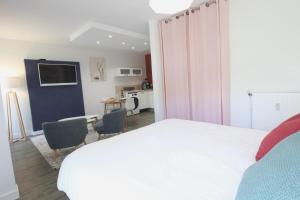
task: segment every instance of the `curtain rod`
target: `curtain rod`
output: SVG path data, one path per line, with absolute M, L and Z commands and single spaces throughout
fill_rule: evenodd
M 162 20 L 163 21 L 166 23 L 169 23 L 167 22 L 172 21 L 172 18 L 176 17 L 174 18 L 178 19 L 186 14 L 187 15 L 189 15 L 189 11 L 190 12 L 194 13 L 194 11 L 199 10 L 201 9 L 199 8 L 203 5 L 207 5 L 205 6 L 208 7 L 213 4 L 217 3 L 216 0 L 209 0 L 211 1 L 204 2 L 195 7 L 193 7 L 181 12 L 174 15 L 172 15 L 172 16 Z M 224 0 L 226 1 L 228 0 Z

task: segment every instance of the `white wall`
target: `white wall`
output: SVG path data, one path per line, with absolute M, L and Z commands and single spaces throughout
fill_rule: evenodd
M 30 111 L 29 100 L 25 77 L 24 59 L 37 59 L 44 58 L 50 60 L 72 61 L 76 61 L 80 62 L 81 68 L 81 74 L 84 98 L 84 102 L 86 114 L 103 114 L 103 106 L 100 102 L 103 97 L 115 96 L 115 85 L 136 84 L 141 84 L 143 77 L 114 77 L 114 68 L 121 67 L 145 67 L 144 55 L 143 53 L 119 51 L 106 51 L 99 49 L 52 45 L 34 43 L 0 39 L 0 71 L 1 75 L 10 76 L 19 76 L 23 77 L 23 83 L 24 87 L 18 91 L 20 97 L 21 109 L 22 110 L 26 128 L 30 132 L 32 129 L 31 115 Z M 89 56 L 98 56 L 106 58 L 106 66 L 107 72 L 106 81 L 102 82 L 97 82 L 91 81 L 89 71 Z M 14 128 L 14 132 L 18 131 L 16 126 Z
M 162 61 L 161 57 L 160 40 L 161 42 L 159 31 L 159 24 L 157 20 L 150 20 L 149 23 L 150 39 L 151 51 L 152 67 L 153 85 L 153 91 L 154 91 L 153 95 L 155 115 L 155 121 L 159 121 L 165 119 L 165 103 L 164 80 L 164 75 Z
M 0 200 L 10 200 L 17 199 L 19 196 L 17 185 L 16 186 L 15 180 L 12 163 L 7 133 L 5 120 L 4 114 L 3 103 L 1 95 L 0 96 L 0 167 Z M 1 94 L 1 90 L 0 88 L 0 92 Z
M 231 53 L 231 103 L 232 125 L 237 126 L 246 127 L 250 127 L 250 106 L 249 99 L 247 95 L 247 90 L 262 91 L 277 91 L 281 92 L 288 91 L 300 91 L 300 19 L 300 0 L 290 0 L 286 1 L 278 0 L 230 0 L 230 31 Z
M 300 93 L 294 93 L 253 93 L 252 100 L 252 128 L 257 129 L 269 131 L 273 129 L 281 123 L 292 116 L 296 115 L 296 114 L 300 113 Z

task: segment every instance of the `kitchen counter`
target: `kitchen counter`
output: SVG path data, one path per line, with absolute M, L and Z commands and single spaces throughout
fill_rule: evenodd
M 125 91 L 126 92 L 145 92 L 149 91 L 150 92 L 154 90 L 152 89 L 147 89 L 145 90 L 139 90 Z
M 127 98 L 129 94 L 129 98 L 130 97 L 133 95 L 138 98 L 139 102 L 139 109 L 143 109 L 154 108 L 153 101 L 153 89 L 148 89 L 146 90 L 140 90 L 124 91 L 124 95 L 126 99 Z

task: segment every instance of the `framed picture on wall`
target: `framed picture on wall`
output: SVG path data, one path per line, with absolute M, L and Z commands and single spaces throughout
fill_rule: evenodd
M 105 79 L 105 62 L 105 58 L 99 57 L 90 57 L 90 72 L 91 80 L 94 81 L 104 81 Z

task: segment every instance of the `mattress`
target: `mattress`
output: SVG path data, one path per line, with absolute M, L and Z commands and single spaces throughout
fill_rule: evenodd
M 262 131 L 231 127 L 205 123 L 174 119 L 170 119 L 153 124 L 149 126 L 125 133 L 115 137 L 90 144 L 83 147 L 70 154 L 64 161 L 59 172 L 58 183 L 58 189 L 65 192 L 71 200 L 93 200 L 97 199 L 112 200 L 172 200 L 233 200 L 235 196 L 244 171 L 255 162 L 255 155 L 261 141 L 267 132 Z

